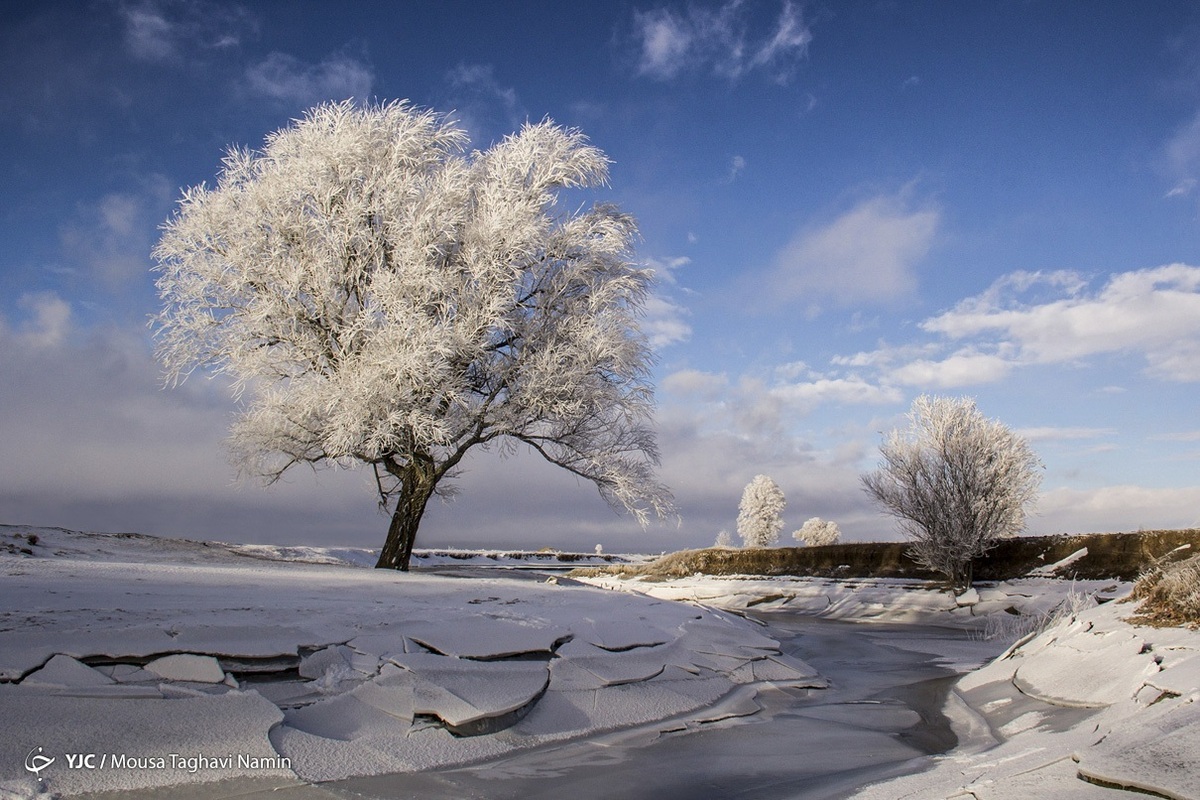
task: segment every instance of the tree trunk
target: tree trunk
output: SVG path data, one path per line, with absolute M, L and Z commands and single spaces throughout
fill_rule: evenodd
M 412 551 L 415 543 L 417 531 L 427 503 L 434 491 L 436 483 L 431 470 L 409 465 L 403 472 L 398 500 L 390 522 L 386 540 L 375 567 L 408 571 Z

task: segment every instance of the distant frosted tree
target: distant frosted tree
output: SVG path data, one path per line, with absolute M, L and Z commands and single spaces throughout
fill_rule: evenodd
M 720 548 L 729 548 L 733 547 L 731 536 L 727 530 L 722 529 L 718 534 L 713 547 Z
M 745 547 L 768 547 L 778 543 L 779 533 L 783 526 L 781 515 L 786 505 L 786 500 L 782 491 L 770 477 L 759 474 L 745 488 L 739 506 L 739 514 L 737 520 L 737 531 L 743 542 Z
M 818 517 L 814 517 L 807 520 L 802 527 L 793 533 L 793 538 L 810 546 L 819 546 L 837 544 L 840 540 L 841 534 L 837 524 L 831 521 L 825 521 Z
M 880 468 L 861 477 L 864 488 L 883 509 L 897 517 L 901 530 L 913 540 L 913 555 L 920 564 L 946 575 L 954 589 L 970 586 L 972 559 L 984 555 L 999 539 L 1016 535 L 1023 529 L 1028 507 L 1036 500 L 1043 466 L 1026 441 L 999 421 L 985 418 L 971 399 L 922 396 L 917 398 L 908 414 L 909 428 L 890 432 L 880 447 L 882 458 Z
M 558 206 L 559 191 L 604 184 L 609 161 L 578 132 L 546 122 L 527 126 L 483 152 L 463 153 L 467 135 L 443 117 L 400 102 L 361 108 L 348 103 L 322 105 L 268 137 L 261 152 L 230 148 L 215 186 L 188 188 L 154 251 L 164 309 L 156 320 L 160 360 L 174 383 L 201 367 L 233 377 L 236 394 L 249 398 L 232 428 L 231 448 L 242 469 L 273 483 L 295 464 L 371 467 L 381 506 L 392 518 L 377 566 L 406 570 L 425 507 L 471 448 L 524 443 L 549 461 L 594 483 L 607 502 L 632 512 L 640 522 L 672 512 L 671 494 L 653 477 L 659 454 L 651 424 L 653 393 L 648 377 L 652 356 L 638 323 L 652 275 L 631 261 L 635 221 L 610 204 L 575 210 Z

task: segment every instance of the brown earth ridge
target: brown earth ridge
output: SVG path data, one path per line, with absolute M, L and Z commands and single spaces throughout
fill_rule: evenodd
M 823 546 L 740 549 L 714 548 L 673 552 L 644 565 L 624 565 L 575 571 L 581 574 L 618 574 L 650 580 L 667 580 L 696 574 L 830 577 L 835 578 L 898 578 L 941 580 L 941 576 L 918 565 L 909 554 L 910 544 L 905 542 L 847 543 Z M 1027 576 L 1032 570 L 1059 562 L 1086 548 L 1088 553 L 1053 573 L 1055 577 L 1085 580 L 1117 579 L 1132 582 L 1163 556 L 1176 552 L 1183 557 L 1200 552 L 1200 527 L 1191 529 L 1017 537 L 1000 541 L 988 554 L 974 562 L 974 581 L 1002 581 Z

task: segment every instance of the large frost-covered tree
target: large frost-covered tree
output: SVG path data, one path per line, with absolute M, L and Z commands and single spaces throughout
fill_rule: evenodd
M 913 554 L 918 563 L 946 575 L 954 589 L 970 586 L 972 560 L 985 554 L 1001 538 L 1014 536 L 1024 528 L 1028 507 L 1035 501 L 1041 481 L 1041 463 L 1025 440 L 999 421 L 986 418 L 971 399 L 921 396 L 915 400 L 908 414 L 909 428 L 892 430 L 880 447 L 882 458 L 880 468 L 861 477 L 864 488 L 882 508 L 897 517 L 901 530 L 913 540 Z
M 739 514 L 737 520 L 737 532 L 742 539 L 745 547 L 770 547 L 778 542 L 779 533 L 783 526 L 782 513 L 786 505 L 786 499 L 781 489 L 769 476 L 759 474 L 745 488 L 739 506 Z
M 318 106 L 289 126 L 269 135 L 260 151 L 230 148 L 215 185 L 186 189 L 155 250 L 163 310 L 156 320 L 160 356 L 170 381 L 179 382 L 197 367 L 228 375 L 244 404 L 231 432 L 231 450 L 242 469 L 272 483 L 297 464 L 371 467 L 380 504 L 392 517 L 377 566 L 406 570 L 425 506 L 472 447 L 527 445 L 549 461 L 594 483 L 609 504 L 627 509 L 641 522 L 672 513 L 671 493 L 654 478 L 658 455 L 651 423 L 653 393 L 647 374 L 653 357 L 637 324 L 653 275 L 631 262 L 635 221 L 610 204 L 572 211 L 559 207 L 559 191 L 604 184 L 609 161 L 580 132 L 544 122 L 527 126 L 483 152 L 465 153 L 466 134 L 443 116 L 399 102 L 361 108 L 348 102 Z

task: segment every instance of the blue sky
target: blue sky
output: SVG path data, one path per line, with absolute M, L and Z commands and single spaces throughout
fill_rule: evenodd
M 722 528 L 733 530 L 741 489 L 757 473 L 771 474 L 788 496 L 785 536 L 814 514 L 837 521 L 850 539 L 894 539 L 892 523 L 869 506 L 857 476 L 876 464 L 878 443 L 920 392 L 974 396 L 981 410 L 1027 435 L 1047 466 L 1032 533 L 1200 526 L 1200 231 L 1200 8 L 1193 3 L 937 2 L 439 3 L 4 2 L 0 14 L 0 376 L 0 521 L 256 541 L 378 546 L 386 528 L 363 473 L 300 473 L 270 490 L 237 483 L 221 446 L 233 407 L 225 386 L 202 377 L 164 391 L 145 322 L 158 308 L 148 255 L 182 188 L 213 178 L 226 145 L 252 145 L 320 101 L 401 99 L 455 115 L 479 148 L 543 116 L 582 129 L 612 158 L 611 186 L 589 198 L 619 203 L 641 224 L 639 256 L 660 275 L 645 327 L 656 344 L 662 477 L 674 489 L 684 522 L 642 532 L 630 518 L 614 515 L 591 488 L 526 456 L 473 458 L 454 502 L 430 508 L 419 545 L 550 546 L 656 551 L 710 544 Z

